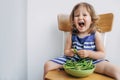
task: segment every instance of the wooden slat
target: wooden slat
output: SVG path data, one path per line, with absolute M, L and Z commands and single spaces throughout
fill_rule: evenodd
M 99 15 L 100 19 L 97 24 L 98 25 L 97 29 L 98 27 L 98 31 L 103 32 L 108 32 L 112 30 L 113 14 L 111 13 L 107 13 L 105 14 L 101 14 Z M 59 14 L 58 17 L 58 26 L 59 30 L 63 31 L 68 32 L 71 30 L 69 19 L 69 15 L 65 14 Z
M 97 24 L 99 29 L 97 29 L 101 31 L 99 32 L 108 32 L 112 30 L 113 16 L 113 14 L 111 13 L 107 13 L 109 14 L 103 14 L 99 15 L 100 17 L 100 19 Z

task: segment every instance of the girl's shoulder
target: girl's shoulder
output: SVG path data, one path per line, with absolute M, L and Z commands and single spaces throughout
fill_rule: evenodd
M 96 37 L 97 36 L 101 36 L 101 33 L 97 31 L 91 33 L 89 34 Z
M 97 40 L 99 40 L 97 39 L 102 40 L 103 37 L 101 33 L 97 31 L 96 31 L 95 35 L 95 39 Z
M 101 33 L 97 31 L 95 32 L 95 36 L 101 36 Z
M 69 31 L 66 36 L 67 39 L 71 39 L 72 35 L 71 31 L 70 33 Z

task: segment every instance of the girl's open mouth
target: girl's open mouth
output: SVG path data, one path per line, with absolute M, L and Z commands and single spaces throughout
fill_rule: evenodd
M 82 27 L 86 24 L 84 22 L 80 22 L 78 23 L 80 27 Z

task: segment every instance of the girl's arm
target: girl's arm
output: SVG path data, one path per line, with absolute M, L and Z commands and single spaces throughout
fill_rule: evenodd
M 96 31 L 95 38 L 95 42 L 97 51 L 91 51 L 90 55 L 88 56 L 91 58 L 97 59 L 104 58 L 105 58 L 105 51 L 103 42 L 102 37 L 100 33 Z M 92 55 L 92 53 L 93 53 L 93 54 Z
M 82 58 L 88 57 L 94 59 L 100 59 L 105 57 L 105 52 L 103 42 L 101 38 L 101 36 L 99 32 L 96 32 L 95 35 L 95 43 L 97 51 L 87 50 L 79 50 L 77 51 L 78 55 Z
M 67 56 L 72 56 L 70 57 L 74 56 L 73 49 L 71 48 L 72 44 L 72 39 L 71 41 L 72 37 L 71 39 L 72 35 L 72 33 L 69 33 L 66 39 L 65 47 L 64 50 L 64 54 Z
M 101 35 L 100 33 L 96 31 L 95 36 L 95 42 L 97 51 L 88 51 L 89 55 L 88 57 L 95 59 L 98 59 L 106 57 L 105 56 L 105 52 L 104 45 L 102 40 Z

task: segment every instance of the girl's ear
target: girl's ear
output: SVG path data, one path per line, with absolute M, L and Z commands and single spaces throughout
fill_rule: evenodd
M 91 21 L 91 25 L 93 22 L 94 21 Z

